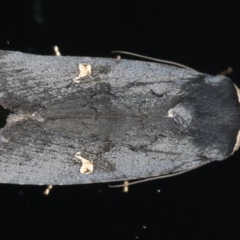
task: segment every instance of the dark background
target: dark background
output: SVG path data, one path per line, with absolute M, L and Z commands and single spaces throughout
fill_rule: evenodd
M 240 239 L 239 162 L 240 153 L 238 152 L 224 162 L 217 162 L 180 176 L 169 179 L 159 180 L 131 186 L 128 193 L 123 193 L 122 188 L 116 189 L 108 188 L 108 184 L 99 184 L 72 186 L 60 186 L 54 187 L 48 196 L 43 195 L 46 186 L 24 186 L 0 184 L 0 228 L 1 238 L 5 232 L 8 237 L 14 235 L 19 237 L 28 235 L 34 238 L 40 235 L 44 237 L 57 237 L 87 239 Z M 187 65 L 200 71 L 212 74 L 220 73 L 229 67 L 233 67 L 233 72 L 229 77 L 240 87 L 240 41 L 239 32 L 240 18 L 239 9 L 234 1 L 217 2 L 214 4 L 209 1 L 161 1 L 143 0 L 126 2 L 122 1 L 63 1 L 31 0 L 20 1 L 6 0 L 0 2 L 0 49 L 19 51 L 37 54 L 53 55 L 53 46 L 58 45 L 62 55 L 113 57 L 110 52 L 114 50 L 123 50 L 174 61 Z M 122 58 L 134 58 L 126 56 Z

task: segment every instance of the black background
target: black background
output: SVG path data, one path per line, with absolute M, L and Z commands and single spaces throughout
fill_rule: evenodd
M 169 179 L 154 181 L 131 186 L 128 193 L 123 193 L 122 188 L 116 189 L 108 188 L 108 184 L 100 184 L 72 186 L 60 186 L 54 187 L 48 196 L 43 195 L 46 186 L 24 186 L 0 184 L 0 228 L 1 238 L 6 233 L 8 237 L 14 235 L 19 237 L 28 235 L 34 238 L 40 235 L 44 237 L 78 237 L 78 239 L 215 239 L 240 239 L 239 178 L 239 152 L 222 162 L 217 162 L 180 176 Z M 113 50 L 123 50 L 174 61 L 187 65 L 200 71 L 212 74 L 220 73 L 229 67 L 233 67 L 233 73 L 229 76 L 239 87 L 240 71 L 240 41 L 239 32 L 240 18 L 239 9 L 234 1 L 217 2 L 203 1 L 161 1 L 143 0 L 126 2 L 122 1 L 61 1 L 33 0 L 17 1 L 9 0 L 0 2 L 0 49 L 19 51 L 37 54 L 53 55 L 53 46 L 58 45 L 62 55 L 114 57 L 109 53 Z M 134 58 L 126 56 L 122 58 Z

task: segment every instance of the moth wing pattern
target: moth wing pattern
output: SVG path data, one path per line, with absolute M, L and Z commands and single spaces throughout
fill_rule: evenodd
M 230 79 L 222 76 L 211 76 L 194 71 L 157 63 L 128 60 L 121 60 L 87 57 L 40 56 L 15 52 L 0 51 L 0 105 L 12 112 L 5 127 L 0 130 L 0 182 L 5 183 L 28 184 L 78 184 L 117 181 L 150 177 L 172 173 L 197 167 L 209 162 L 226 159 L 231 153 L 235 144 L 240 122 L 239 105 L 235 88 Z M 86 159 L 93 164 L 92 172 L 88 174 L 80 174 L 81 161 L 74 155 L 79 152 Z M 80 81 L 72 81 L 80 76 L 79 69 L 79 64 L 88 64 L 90 71 L 85 75 L 81 75 Z

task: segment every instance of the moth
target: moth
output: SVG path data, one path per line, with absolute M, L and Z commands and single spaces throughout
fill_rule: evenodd
M 221 75 L 213 76 L 190 69 L 164 64 L 143 61 L 89 57 L 42 56 L 10 51 L 0 51 L 0 105 L 9 112 L 5 124 L 0 130 L 0 182 L 16 184 L 50 184 L 54 185 L 95 183 L 128 180 L 175 174 L 191 170 L 208 163 L 226 159 L 238 149 L 239 141 L 240 112 L 239 107 L 239 91 L 230 79 Z

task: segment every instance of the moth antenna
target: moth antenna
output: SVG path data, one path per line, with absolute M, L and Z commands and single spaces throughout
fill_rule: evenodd
M 185 65 L 175 62 L 161 59 L 154 58 L 138 54 L 124 51 L 120 51 L 116 50 L 118 51 L 113 51 L 110 53 L 124 54 L 132 56 L 136 56 L 137 57 L 146 59 L 158 62 L 172 65 L 176 66 L 190 70 L 197 71 L 198 73 L 198 71 Z
M 171 174 L 164 175 L 162 176 L 152 177 L 145 179 L 139 180 L 132 182 L 128 183 L 128 186 L 137 184 L 141 183 L 155 180 L 159 179 L 163 179 L 172 177 L 180 175 L 191 171 L 199 168 L 207 164 L 206 162 L 204 165 L 194 168 L 193 168 L 186 170 L 181 171 Z M 126 185 L 124 184 L 120 184 L 118 185 L 107 185 L 111 188 L 114 188 L 123 187 Z

